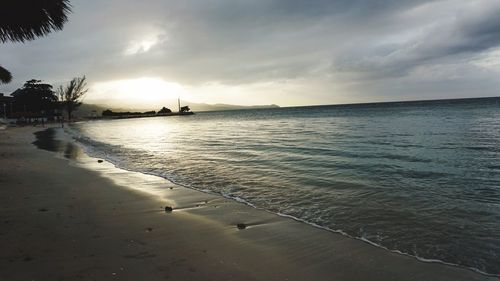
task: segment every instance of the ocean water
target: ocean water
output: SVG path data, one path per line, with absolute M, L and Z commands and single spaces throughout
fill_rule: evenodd
M 470 268 L 489 274 L 500 274 L 500 98 L 466 100 L 285 108 L 198 113 L 192 116 L 107 120 L 77 123 L 68 128 L 68 132 L 84 145 L 94 156 L 103 157 L 123 168 L 161 176 L 181 185 L 243 200 L 253 206 L 302 220 L 395 251 L 411 255 L 423 260 L 435 260 Z

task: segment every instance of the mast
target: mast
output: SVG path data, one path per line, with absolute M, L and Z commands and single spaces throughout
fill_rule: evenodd
M 181 110 L 180 103 L 180 98 L 178 98 L 178 112 L 182 111 Z

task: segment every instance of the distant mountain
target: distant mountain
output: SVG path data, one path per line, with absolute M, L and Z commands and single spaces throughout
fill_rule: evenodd
M 117 112 L 137 111 L 141 112 L 153 110 L 158 111 L 163 107 L 159 104 L 158 108 L 123 108 L 103 105 L 89 104 L 83 103 L 78 110 L 74 112 L 75 117 L 80 117 L 101 116 L 102 112 L 107 109 Z M 211 111 L 239 110 L 244 109 L 276 108 L 279 108 L 279 106 L 274 104 L 268 105 L 258 105 L 248 106 L 225 104 L 213 104 L 197 103 L 183 102 L 183 105 L 188 105 L 192 111 L 196 112 Z M 177 111 L 177 108 L 170 108 L 173 112 Z
M 244 106 L 240 105 L 222 104 L 217 104 L 195 103 L 186 103 L 188 102 L 184 103 L 190 107 L 192 111 L 198 112 L 207 111 L 218 111 L 231 110 L 250 109 L 271 108 L 279 108 L 279 106 L 274 104 L 268 105 L 260 105 Z
M 147 111 L 154 110 L 152 109 L 132 109 L 128 108 L 112 107 L 104 105 L 88 104 L 83 103 L 73 114 L 76 117 L 82 117 L 101 116 L 103 111 L 109 109 L 110 109 L 116 112 L 138 111 Z M 156 110 L 157 111 L 161 109 L 161 106 L 159 109 L 153 109 Z
M 91 104 L 87 104 L 83 103 L 74 113 L 73 111 L 73 115 L 78 118 L 81 117 L 100 116 L 101 116 L 102 111 L 108 109 L 104 106 L 97 105 Z

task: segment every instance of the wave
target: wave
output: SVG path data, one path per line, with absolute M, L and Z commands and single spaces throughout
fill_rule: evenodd
M 206 193 L 223 196 L 225 198 L 236 201 L 249 206 L 253 208 L 261 210 L 313 226 L 314 227 L 338 234 L 367 243 L 373 246 L 378 247 L 391 252 L 411 257 L 416 259 L 422 262 L 437 263 L 458 267 L 474 271 L 483 275 L 500 277 L 500 274 L 486 272 L 477 268 L 466 266 L 437 259 L 427 258 L 412 254 L 396 249 L 391 249 L 373 241 L 363 236 L 352 236 L 342 229 L 333 229 L 307 220 L 299 217 L 279 212 L 274 212 L 268 209 L 262 208 L 255 204 L 245 199 L 230 192 L 220 191 L 216 191 L 204 188 L 200 188 L 192 184 L 188 184 L 175 175 L 166 171 L 161 171 L 153 169 L 149 169 L 132 165 L 125 159 L 118 157 L 113 151 L 123 150 L 123 147 L 98 141 L 84 135 L 77 130 L 70 127 L 64 130 L 69 136 L 76 140 L 85 153 L 92 157 L 97 157 L 105 159 L 117 167 L 122 169 L 161 177 L 177 185 Z M 415 159 L 403 159 L 407 161 Z M 434 176 L 441 176 L 440 173 Z
M 459 264 L 449 262 L 438 259 L 432 259 L 419 256 L 408 253 L 395 249 L 391 249 L 375 242 L 370 240 L 363 236 L 359 237 L 351 235 L 340 229 L 334 229 L 315 223 L 305 220 L 295 216 L 278 212 L 273 212 L 269 210 L 259 207 L 244 199 L 236 196 L 228 195 L 230 194 L 220 193 L 224 198 L 228 198 L 256 209 L 260 210 L 286 218 L 302 223 L 330 232 L 342 235 L 351 239 L 355 239 L 390 252 L 410 257 L 422 262 L 431 263 L 436 263 L 465 269 L 473 271 L 478 273 L 482 275 L 494 277 L 500 277 L 500 274 L 489 273 L 473 267 L 464 266 Z M 199 191 L 205 191 L 194 188 L 193 189 Z M 214 192 L 207 192 L 212 194 Z

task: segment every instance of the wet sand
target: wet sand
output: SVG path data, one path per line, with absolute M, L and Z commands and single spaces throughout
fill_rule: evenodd
M 10 128 L 0 132 L 0 280 L 500 280 L 464 269 L 436 263 L 426 263 L 370 245 L 366 243 L 259 210 L 231 200 L 177 186 L 161 178 L 118 169 L 108 162 L 98 163 L 96 159 L 87 156 L 70 140 L 51 141 L 51 133 L 41 133 L 42 141 L 36 144 L 44 149 L 38 149 L 33 145 L 35 128 Z M 165 206 L 173 206 L 174 212 L 165 212 Z M 248 226 L 244 229 L 237 229 L 238 222 Z

